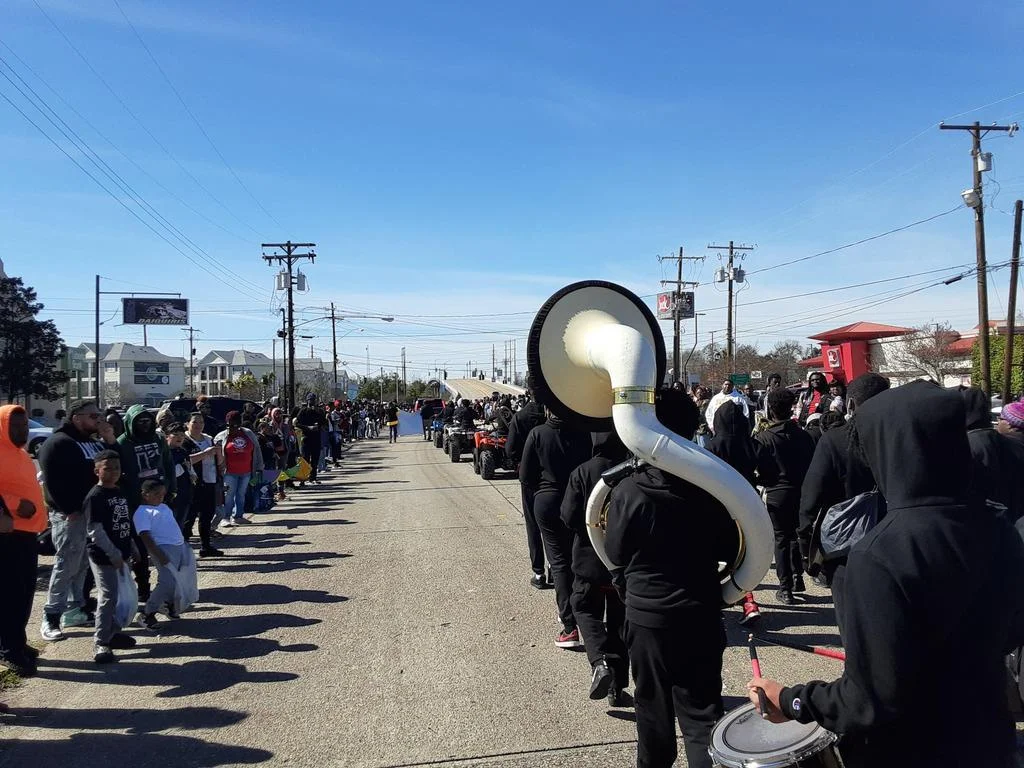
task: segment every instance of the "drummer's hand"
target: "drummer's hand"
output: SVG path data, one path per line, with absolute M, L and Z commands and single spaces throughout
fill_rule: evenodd
M 789 720 L 780 709 L 780 697 L 783 686 L 778 681 L 760 678 L 754 678 L 747 684 L 748 696 L 757 708 L 760 700 L 757 691 L 758 687 L 764 692 L 767 705 L 769 710 L 767 719 L 774 723 L 783 723 Z

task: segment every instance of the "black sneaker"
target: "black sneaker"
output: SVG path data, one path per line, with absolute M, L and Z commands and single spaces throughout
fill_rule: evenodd
M 823 572 L 819 572 L 812 579 L 814 583 L 820 587 L 828 589 L 830 585 L 827 578 Z
M 98 664 L 107 664 L 115 661 L 115 657 L 110 647 L 99 645 L 94 646 L 94 662 Z
M 608 666 L 604 660 L 600 660 L 593 665 L 592 680 L 589 696 L 591 700 L 598 700 L 607 697 L 610 690 L 614 690 L 615 677 L 614 673 Z
M 173 603 L 169 602 L 165 604 L 166 612 L 167 616 L 171 619 L 179 619 L 180 616 L 175 609 Z
M 796 602 L 790 590 L 783 588 L 777 591 L 775 596 L 777 601 L 781 604 L 786 605 L 794 605 Z
M 805 583 L 802 574 L 794 576 L 792 591 L 794 593 L 801 593 L 806 592 L 806 588 Z
M 35 660 L 25 656 L 0 657 L 0 664 L 22 678 L 27 678 L 34 677 L 37 673 L 37 666 Z
M 199 550 L 199 558 L 220 557 L 224 556 L 224 552 L 218 549 L 211 547 L 205 547 Z
M 136 647 L 137 643 L 135 638 L 123 632 L 118 632 L 113 635 L 108 646 L 112 649 L 123 650 Z
M 137 623 L 142 627 L 154 632 L 158 630 L 159 626 L 159 622 L 156 617 L 156 613 L 148 613 L 140 612 L 137 619 Z
M 40 634 L 43 639 L 52 642 L 63 640 L 65 636 L 60 626 L 60 614 L 44 614 L 40 629 Z
M 530 583 L 534 588 L 543 590 L 548 588 L 549 586 L 548 582 L 543 574 L 534 574 L 531 578 Z

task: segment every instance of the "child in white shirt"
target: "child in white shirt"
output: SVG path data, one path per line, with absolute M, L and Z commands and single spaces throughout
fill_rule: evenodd
M 177 618 L 174 609 L 174 600 L 177 583 L 175 571 L 183 565 L 185 541 L 173 512 L 163 501 L 167 490 L 162 481 L 151 479 L 143 482 L 141 489 L 142 503 L 134 513 L 133 520 L 137 532 L 158 569 L 158 581 L 140 613 L 141 623 L 153 632 L 157 629 L 156 611 L 167 604 L 170 618 Z

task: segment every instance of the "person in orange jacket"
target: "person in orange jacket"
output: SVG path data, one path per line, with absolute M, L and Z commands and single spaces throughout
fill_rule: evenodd
M 25 449 L 29 438 L 28 416 L 24 408 L 16 405 L 0 406 L 0 499 L 3 507 L 0 511 L 0 637 L 0 662 L 23 678 L 35 675 L 37 652 L 27 644 L 26 627 L 30 618 L 35 588 L 38 554 L 37 535 L 46 528 L 47 515 L 41 487 L 37 479 L 35 466 Z

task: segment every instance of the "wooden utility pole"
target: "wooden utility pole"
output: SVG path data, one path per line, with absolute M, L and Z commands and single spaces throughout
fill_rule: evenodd
M 733 371 L 735 355 L 735 339 L 736 331 L 734 317 L 734 284 L 736 276 L 734 258 L 738 251 L 743 259 L 743 252 L 755 250 L 753 246 L 738 246 L 730 239 L 728 246 L 709 245 L 708 248 L 712 250 L 728 250 L 728 259 L 725 271 L 725 280 L 728 286 L 726 342 L 726 357 L 730 375 Z
M 337 353 L 337 344 L 336 325 L 335 306 L 332 301 L 330 306 L 332 329 L 332 365 L 333 385 L 331 399 L 332 401 L 338 397 L 338 375 L 337 364 L 338 360 Z
M 1010 270 L 1010 280 L 1007 310 L 1007 335 L 1004 348 L 1004 361 L 1002 395 L 1003 403 L 1009 403 L 1012 398 L 1012 371 L 1016 325 L 1015 321 L 1016 311 L 1016 300 L 1021 244 L 1022 206 L 1024 202 L 1017 200 L 1014 207 L 1014 223 Z
M 189 393 L 191 396 L 195 396 L 195 359 L 194 334 L 202 332 L 190 326 L 182 330 L 189 332 L 189 368 L 190 372 Z
M 316 247 L 316 243 L 294 243 L 287 241 L 283 243 L 262 243 L 260 247 L 276 249 L 284 253 L 263 254 L 262 258 L 270 264 L 275 262 L 286 265 L 287 275 L 287 327 L 286 336 L 287 352 L 285 356 L 287 363 L 286 407 L 288 412 L 295 406 L 295 386 L 294 363 L 295 359 L 294 340 L 294 309 L 293 292 L 295 281 L 293 271 L 294 264 L 303 259 L 307 259 L 311 262 L 315 261 L 316 253 L 312 249 Z M 309 249 L 302 253 L 296 252 L 300 249 Z
M 704 257 L 684 257 L 684 248 L 680 246 L 678 255 L 658 257 L 659 261 L 677 261 L 677 276 L 675 280 L 663 280 L 659 282 L 663 285 L 673 285 L 673 373 L 672 377 L 674 382 L 680 381 L 681 363 L 680 339 L 681 331 L 681 317 L 680 307 L 682 288 L 690 286 L 695 287 L 699 284 L 695 282 L 683 282 L 683 260 L 695 261 L 700 260 Z
M 973 188 L 964 193 L 964 202 L 975 211 L 975 224 L 978 304 L 981 382 L 977 383 L 987 394 L 991 393 L 989 322 L 987 291 L 987 266 L 985 241 L 982 172 L 990 169 L 989 156 L 981 154 L 981 138 L 991 131 L 1007 132 L 1011 138 L 1018 128 L 1016 122 L 1006 126 L 992 125 L 983 127 L 978 121 L 970 125 L 947 125 L 940 123 L 939 130 L 960 130 L 970 132 L 972 139 L 972 168 Z

